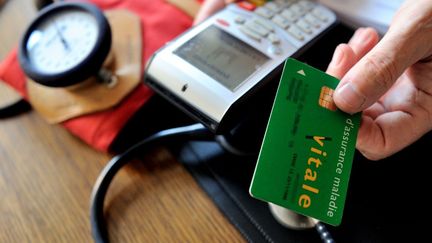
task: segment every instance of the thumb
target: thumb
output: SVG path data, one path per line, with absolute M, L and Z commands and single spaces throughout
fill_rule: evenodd
M 407 62 L 406 55 L 409 51 L 405 48 L 397 47 L 402 43 L 384 39 L 376 46 L 357 63 L 353 66 L 343 78 L 337 88 L 334 95 L 334 101 L 339 108 L 348 113 L 356 113 L 368 107 L 377 101 L 394 83 L 397 79 L 411 63 Z M 404 50 L 402 53 L 398 50 Z
M 422 43 L 425 38 L 422 38 L 422 33 L 418 31 L 410 31 L 410 28 L 404 28 L 403 32 L 397 24 L 392 26 L 388 32 L 380 42 L 356 64 L 352 67 L 342 79 L 334 94 L 334 101 L 339 108 L 344 111 L 350 113 L 355 113 L 364 110 L 376 102 L 382 95 L 386 93 L 407 68 L 418 61 L 422 59 L 427 51 L 423 46 L 429 46 Z

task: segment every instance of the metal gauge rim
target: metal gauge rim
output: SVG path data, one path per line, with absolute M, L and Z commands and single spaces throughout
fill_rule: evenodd
M 92 4 L 79 2 L 70 3 L 58 2 L 59 3 L 54 3 L 43 9 L 32 23 L 28 27 L 19 44 L 18 55 L 20 65 L 27 76 L 36 82 L 43 85 L 51 87 L 65 87 L 73 85 L 83 81 L 96 74 L 102 66 L 110 50 L 112 38 L 111 35 L 111 29 L 107 19 L 99 8 Z M 61 12 L 62 11 L 83 11 L 88 13 L 94 17 L 98 28 L 98 33 L 94 47 L 90 52 L 80 63 L 65 71 L 56 73 L 47 73 L 40 70 L 31 62 L 27 47 L 27 43 L 32 32 L 42 23 L 53 15 Z

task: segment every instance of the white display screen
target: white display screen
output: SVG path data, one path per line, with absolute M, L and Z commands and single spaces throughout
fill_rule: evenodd
M 215 26 L 210 26 L 188 41 L 173 52 L 175 54 L 188 62 L 232 91 L 233 91 L 244 81 L 270 59 L 268 57 L 251 46 Z

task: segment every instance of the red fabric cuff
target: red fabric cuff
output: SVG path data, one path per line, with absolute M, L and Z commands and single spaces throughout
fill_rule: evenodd
M 141 20 L 143 47 L 142 57 L 143 59 L 143 70 L 145 63 L 156 50 L 191 26 L 193 20 L 180 10 L 162 0 L 92 0 L 92 2 L 103 9 L 109 9 L 118 8 L 127 9 L 139 15 Z M 143 84 L 139 86 L 119 105 L 107 110 L 71 119 L 62 123 L 68 130 L 96 149 L 104 151 L 108 151 L 111 144 L 117 135 L 131 117 L 140 107 L 146 103 L 153 94 L 152 90 Z M 3 80 L 19 92 L 25 99 L 27 98 L 26 87 L 26 77 L 19 64 L 17 56 L 17 50 L 15 47 L 0 64 L 0 79 Z

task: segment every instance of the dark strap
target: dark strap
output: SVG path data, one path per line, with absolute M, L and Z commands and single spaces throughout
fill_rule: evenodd
M 0 110 L 0 119 L 2 119 L 12 117 L 28 111 L 32 109 L 31 108 L 30 104 L 26 101 L 22 99 L 16 102 L 5 107 L 1 107 Z

